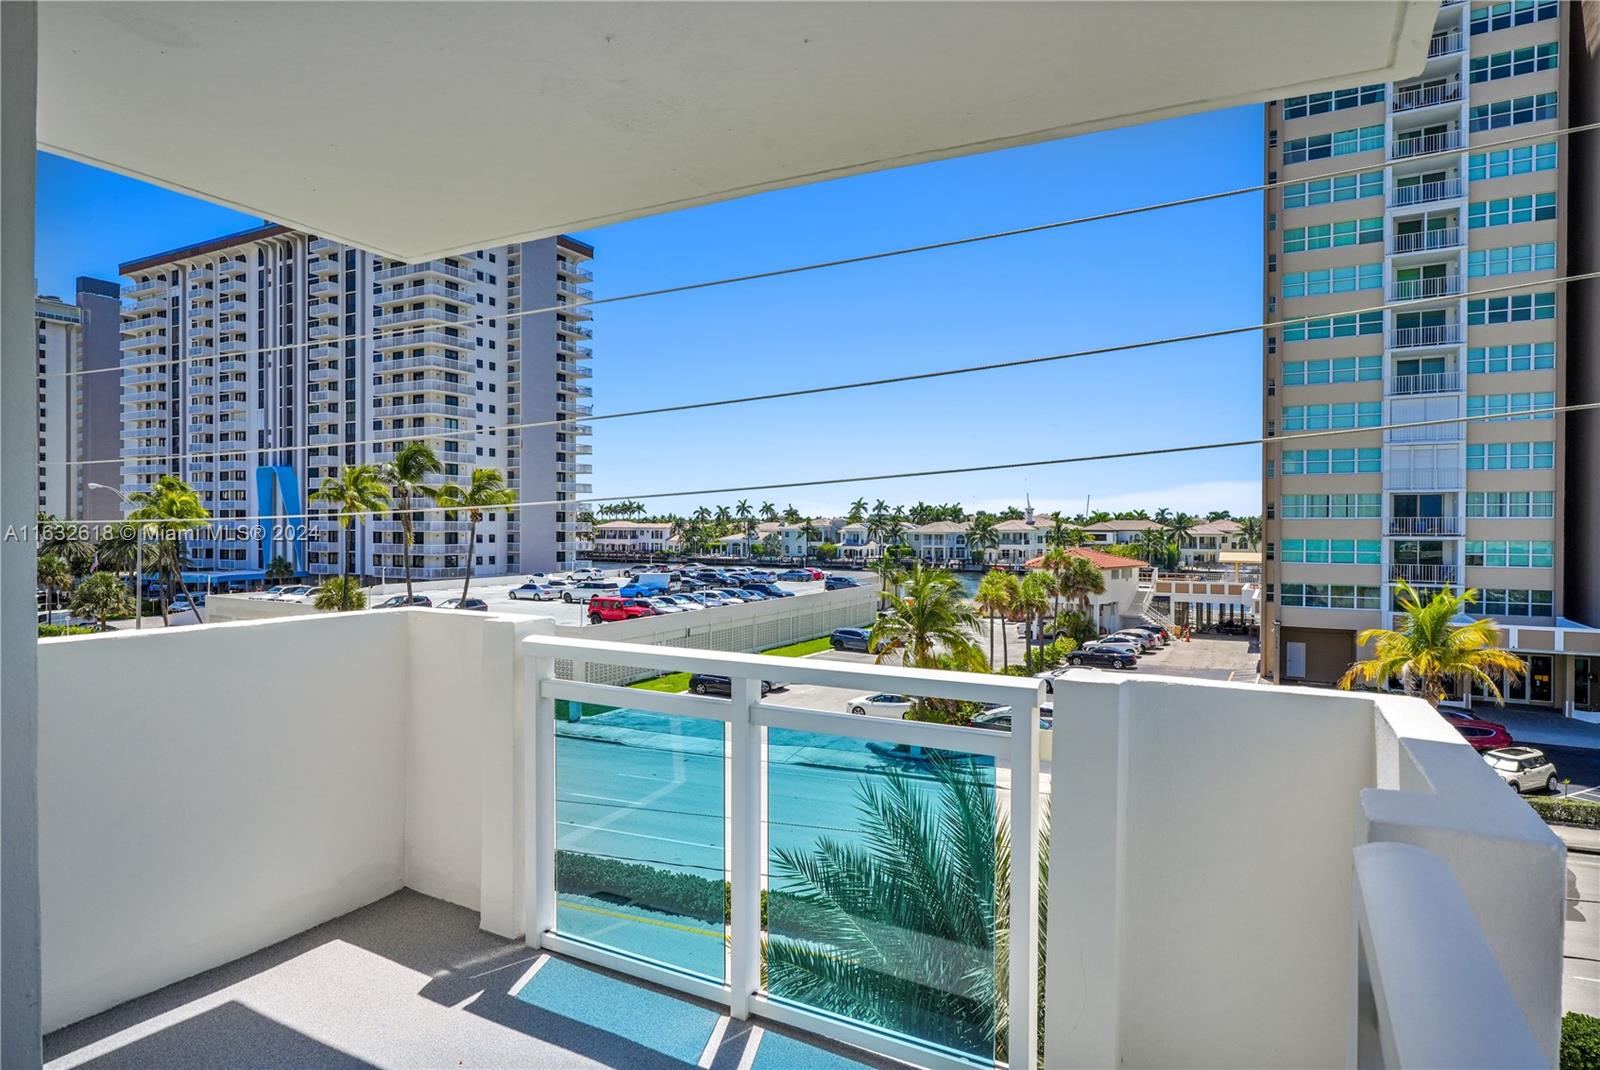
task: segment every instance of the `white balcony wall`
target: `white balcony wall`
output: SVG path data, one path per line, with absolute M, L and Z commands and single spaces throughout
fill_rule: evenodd
M 40 641 L 40 847 L 44 1028 L 48 1031 L 263 947 L 406 887 L 482 911 L 484 927 L 514 934 L 517 860 L 514 793 L 516 638 L 548 627 L 548 622 L 423 609 L 331 615 Z

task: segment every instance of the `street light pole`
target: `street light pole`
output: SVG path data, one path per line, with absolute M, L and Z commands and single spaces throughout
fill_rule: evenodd
M 142 630 L 142 619 L 143 615 L 142 582 L 143 571 L 142 562 L 142 524 L 136 524 L 136 532 L 135 623 L 136 630 Z M 127 505 L 132 504 L 128 496 L 117 488 L 95 482 L 90 482 L 86 485 L 92 489 L 108 490 L 115 494 Z

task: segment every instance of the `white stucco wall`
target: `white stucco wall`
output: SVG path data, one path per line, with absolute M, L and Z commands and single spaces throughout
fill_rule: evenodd
M 401 888 L 404 862 L 406 676 L 397 670 L 408 622 L 390 613 L 131 632 L 40 642 L 40 853 L 44 1026 L 47 1031 L 281 939 Z

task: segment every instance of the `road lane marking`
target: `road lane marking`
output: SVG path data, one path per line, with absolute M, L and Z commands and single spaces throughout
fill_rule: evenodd
M 565 908 L 631 922 L 638 922 L 694 935 L 710 937 L 720 940 L 725 939 L 726 934 L 721 931 L 715 931 L 617 911 L 612 911 L 597 907 L 574 903 L 570 901 L 563 901 L 561 905 Z

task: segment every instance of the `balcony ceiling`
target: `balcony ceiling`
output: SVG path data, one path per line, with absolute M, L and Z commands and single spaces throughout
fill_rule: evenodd
M 1320 89 L 1408 76 L 1420 70 L 1436 3 L 1382 2 L 786 3 L 212 3 L 57 3 L 40 5 L 39 138 L 42 148 L 408 261 L 568 231 L 770 189 Z

